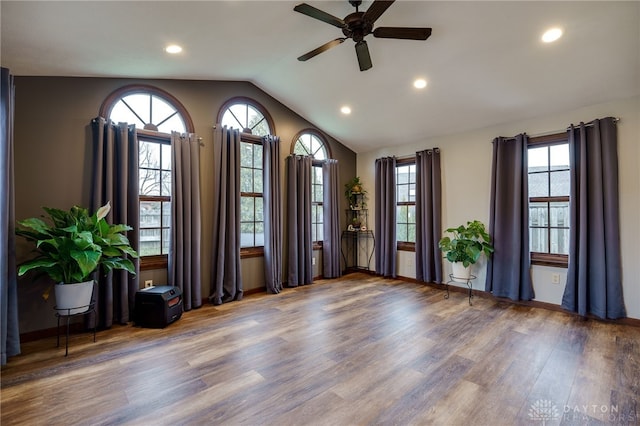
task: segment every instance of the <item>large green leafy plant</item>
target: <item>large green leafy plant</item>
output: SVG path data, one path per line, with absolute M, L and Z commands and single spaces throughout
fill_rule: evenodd
M 22 276 L 30 270 L 47 275 L 55 282 L 66 284 L 78 283 L 88 281 L 91 274 L 101 267 L 105 273 L 119 268 L 135 275 L 135 267 L 129 257 L 137 258 L 138 254 L 131 246 L 125 232 L 132 229 L 129 225 L 107 223 L 105 218 L 111 209 L 109 202 L 91 216 L 86 208 L 75 206 L 68 211 L 44 207 L 48 217 L 50 224 L 39 218 L 31 218 L 20 221 L 15 233 L 34 243 L 38 256 L 19 265 L 18 275 Z M 47 291 L 44 296 L 49 296 Z
M 447 259 L 451 262 L 462 262 L 464 267 L 466 267 L 477 262 L 483 252 L 486 256 L 490 256 L 494 249 L 491 243 L 491 239 L 482 222 L 475 220 L 471 222 L 467 222 L 467 226 L 461 225 L 456 228 L 449 228 L 444 231 L 452 236 L 444 236 L 439 242 L 439 247 Z

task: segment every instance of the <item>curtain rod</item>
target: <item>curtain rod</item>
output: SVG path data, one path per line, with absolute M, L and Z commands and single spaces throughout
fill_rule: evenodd
M 563 133 L 570 130 L 571 126 L 569 126 L 564 129 L 550 131 L 536 134 L 527 134 L 528 137 L 531 138 L 541 137 L 551 135 Z M 594 125 L 592 120 L 591 122 L 585 123 L 585 127 L 591 127 Z M 620 118 L 616 117 L 613 117 L 614 124 L 619 122 Z M 515 139 L 515 137 L 503 137 L 503 139 L 509 139 L 507 140 Z

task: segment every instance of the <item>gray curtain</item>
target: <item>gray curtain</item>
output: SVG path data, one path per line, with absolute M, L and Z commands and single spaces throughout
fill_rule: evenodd
M 306 156 L 289 155 L 286 160 L 287 184 L 288 237 L 288 287 L 295 287 L 302 285 L 311 284 L 313 279 L 312 260 L 311 215 L 311 177 L 312 157 Z
M 14 186 L 13 153 L 14 92 L 14 84 L 13 77 L 7 68 L 1 68 L 0 89 L 0 153 L 0 291 L 1 365 L 6 365 L 8 357 L 14 356 L 20 353 L 20 341 L 18 315 L 15 240 L 15 209 Z
M 375 160 L 375 232 L 377 239 L 375 258 L 375 264 L 376 272 L 386 277 L 396 277 L 397 250 L 396 231 L 396 161 L 395 157 L 386 157 Z
M 438 148 L 416 152 L 416 240 L 415 244 L 416 256 L 416 279 L 425 282 L 442 282 L 442 256 L 438 246 L 439 240 L 442 234 L 441 223 L 441 179 L 440 152 Z
M 264 136 L 263 141 L 263 168 L 264 178 L 263 182 L 264 222 L 265 239 L 264 244 L 265 287 L 268 293 L 275 294 L 279 293 L 283 288 L 282 277 L 282 252 L 283 248 L 282 217 L 282 198 L 280 182 L 281 177 L 280 156 L 280 138 L 276 136 Z
M 172 160 L 171 199 L 171 234 L 168 261 L 168 284 L 182 288 L 183 306 L 186 311 L 202 306 L 201 281 L 201 214 L 199 157 L 200 153 L 198 137 L 194 134 L 188 134 L 182 135 L 176 132 L 172 132 L 171 139 Z
M 107 222 L 127 224 L 135 228 L 127 234 L 133 249 L 139 250 L 138 149 L 135 127 L 122 123 L 116 124 L 99 116 L 91 122 L 93 136 L 92 193 L 90 210 L 94 211 L 110 201 L 112 207 L 107 218 Z M 139 288 L 139 259 L 133 259 L 137 274 L 130 274 L 123 270 L 112 271 L 106 276 L 99 272 L 95 278 L 99 283 L 94 291 L 94 298 L 97 303 L 97 327 L 109 327 L 115 323 L 123 324 L 131 321 L 136 292 Z
M 530 272 L 529 222 L 528 195 L 528 137 L 525 133 L 512 138 L 497 137 L 493 142 L 493 160 L 492 164 L 489 233 L 492 237 L 495 251 L 488 261 L 485 290 L 499 297 L 507 297 L 513 300 L 530 300 L 535 298 Z
M 571 175 L 569 263 L 567 274 L 567 281 L 562 302 L 563 307 L 584 316 L 590 313 L 599 317 L 614 319 L 626 316 L 622 291 L 619 212 L 617 139 L 615 119 L 609 118 L 594 120 L 589 126 L 582 123 L 577 127 L 571 125 L 569 129 L 569 140 Z
M 327 159 L 323 164 L 323 219 L 323 274 L 324 278 L 336 278 L 342 276 L 341 264 L 340 259 L 341 255 L 340 246 L 339 199 L 338 183 L 339 179 L 338 161 L 334 159 Z
M 240 135 L 239 130 L 218 125 L 214 128 L 213 151 L 213 168 L 212 197 L 214 201 L 212 214 L 213 222 L 212 245 L 212 279 L 209 300 L 216 305 L 235 300 L 241 300 L 243 296 L 243 290 L 240 266 Z

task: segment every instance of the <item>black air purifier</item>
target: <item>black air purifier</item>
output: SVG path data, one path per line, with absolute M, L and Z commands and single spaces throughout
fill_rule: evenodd
M 135 299 L 135 325 L 148 328 L 163 328 L 179 319 L 183 312 L 182 290 L 178 287 L 170 286 L 156 286 L 143 289 L 136 292 Z

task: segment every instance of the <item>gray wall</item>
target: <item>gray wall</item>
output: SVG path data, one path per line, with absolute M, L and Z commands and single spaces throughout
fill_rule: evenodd
M 212 179 L 213 153 L 213 127 L 222 104 L 234 96 L 245 96 L 255 100 L 265 107 L 274 120 L 275 132 L 281 139 L 282 168 L 284 185 L 284 158 L 289 154 L 293 137 L 301 130 L 315 126 L 252 84 L 245 82 L 174 80 L 153 80 L 53 77 L 16 77 L 15 142 L 16 219 L 41 215 L 43 206 L 67 209 L 74 205 L 89 206 L 91 177 L 91 149 L 90 120 L 96 116 L 103 101 L 111 92 L 125 85 L 138 83 L 156 86 L 172 94 L 185 106 L 193 121 L 197 134 L 203 138 L 201 156 L 202 210 L 203 216 L 202 239 L 202 259 L 203 295 L 210 295 L 211 255 L 209 240 L 212 230 L 212 221 L 208 212 L 212 211 L 213 201 L 208 184 Z M 24 333 L 54 327 L 56 323 L 53 309 L 54 301 L 44 302 L 40 295 L 45 284 L 23 277 L 19 281 L 19 302 L 20 332 Z M 333 158 L 339 159 L 340 175 L 340 188 L 355 175 L 356 154 L 336 140 L 326 135 Z M 245 290 L 264 288 L 263 258 L 248 258 L 241 261 Z M 146 279 L 152 279 L 158 284 L 166 282 L 166 270 L 141 271 L 141 284 Z M 29 246 L 19 239 L 17 250 L 18 261 L 28 256 Z M 321 275 L 321 252 L 315 252 L 316 262 L 314 275 Z M 344 214 L 340 214 L 342 229 L 346 228 Z M 346 207 L 346 202 L 342 198 L 341 213 Z

